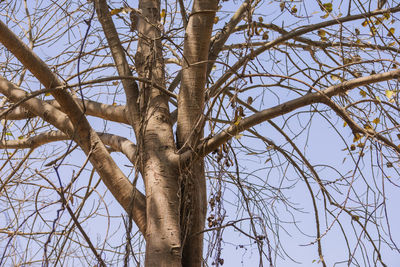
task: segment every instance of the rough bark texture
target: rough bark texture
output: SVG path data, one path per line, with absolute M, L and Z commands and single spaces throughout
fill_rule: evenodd
M 181 266 L 181 247 L 179 217 L 178 180 L 177 166 L 170 161 L 171 155 L 175 155 L 175 147 L 168 104 L 168 97 L 162 93 L 150 83 L 140 83 L 141 89 L 139 103 L 141 116 L 140 135 L 138 143 L 141 158 L 142 174 L 145 180 L 147 212 L 146 245 L 146 266 Z M 156 84 L 165 86 L 164 67 L 159 25 L 160 17 L 160 2 L 156 0 L 150 1 L 139 1 L 139 8 L 142 13 L 139 17 L 137 26 L 139 38 L 138 47 L 135 57 L 135 65 L 140 77 L 146 78 Z
M 182 151 L 194 149 L 203 135 L 203 119 L 200 115 L 203 113 L 205 92 L 207 62 L 211 35 L 216 9 L 217 11 L 218 1 L 205 0 L 194 1 L 192 10 L 186 30 L 184 49 L 185 59 L 182 74 L 181 86 L 178 101 L 178 117 L 177 126 L 178 146 Z M 203 234 L 199 234 L 204 228 L 206 213 L 207 202 L 206 195 L 206 188 L 203 159 L 194 162 L 189 166 L 181 171 L 182 195 L 182 215 L 181 219 L 182 225 L 183 253 L 182 266 L 201 266 L 202 261 L 203 241 Z

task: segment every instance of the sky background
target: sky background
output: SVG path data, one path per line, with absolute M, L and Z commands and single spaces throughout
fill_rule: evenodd
M 275 266 L 318 266 L 317 245 L 308 245 L 315 241 L 315 221 L 310 197 L 306 187 L 295 170 L 287 165 L 284 158 L 267 147 L 264 142 L 244 135 L 239 139 L 233 139 L 231 145 L 236 148 L 241 143 L 261 153 L 254 155 L 238 148 L 238 157 L 241 172 L 240 177 L 243 183 L 253 184 L 264 190 L 257 195 L 257 188 L 249 193 L 256 201 L 251 207 L 254 216 L 267 218 L 266 224 L 257 224 L 258 234 L 266 233 L 272 244 L 281 243 L 284 248 L 274 258 Z M 400 217 L 397 212 L 399 200 L 398 188 L 390 183 L 377 168 L 379 163 L 385 163 L 376 151 L 365 148 L 365 156 L 359 160 L 360 149 L 350 153 L 348 148 L 352 143 L 353 135 L 349 127 L 343 127 L 343 121 L 331 112 L 313 113 L 307 107 L 302 109 L 273 120 L 292 138 L 323 179 L 331 180 L 340 179 L 339 172 L 352 182 L 354 177 L 354 187 L 361 192 L 366 191 L 364 179 L 379 188 L 385 187 L 387 213 L 393 239 L 399 241 L 400 233 L 396 226 L 400 224 Z M 123 257 L 125 228 L 122 218 L 124 211 L 100 182 L 82 211 L 86 215 L 93 213 L 92 219 L 81 223 L 94 243 L 108 240 L 102 255 L 106 260 Z M 294 28 L 323 21 L 323 13 L 314 1 L 288 3 L 288 9 L 296 4 L 300 14 L 308 14 L 311 18 L 300 20 L 287 11 L 280 13 L 279 1 L 266 1 L 255 12 L 254 18 L 262 17 L 264 22 Z M 229 226 L 223 230 L 222 255 L 224 266 L 259 266 L 258 245 Z M 248 216 L 239 202 L 242 198 L 231 177 L 220 173 L 220 167 L 207 162 L 208 172 L 209 198 L 218 190 L 218 178 L 224 181 L 223 200 L 220 208 L 225 217 L 222 224 Z M 79 41 L 86 31 L 85 25 L 79 24 L 70 34 L 57 38 L 43 46 L 33 49 L 39 56 L 51 64 L 55 65 L 70 57 L 68 53 L 58 59 L 53 58 L 65 50 L 71 50 L 71 46 L 76 48 L 76 56 L 80 47 Z M 322 240 L 324 255 L 328 267 L 339 261 L 335 266 L 347 266 L 348 252 L 339 226 L 336 222 Z M 254 95 L 253 107 L 258 109 L 271 107 L 299 96 L 299 92 L 292 92 L 275 88 L 250 90 L 240 94 L 241 100 Z M 36 168 L 41 169 L 54 184 L 59 182 L 53 167 L 45 169 L 44 165 L 53 159 L 54 152 L 61 154 L 67 150 L 70 142 L 58 142 L 36 150 L 35 155 L 50 156 L 46 161 L 34 160 L 27 175 Z M 108 103 L 124 104 L 121 86 L 110 83 L 101 87 L 84 87 L 85 97 Z M 58 169 L 65 186 L 86 159 L 81 151 L 74 151 L 67 157 L 64 165 Z M 129 127 L 110 122 L 104 123 L 101 119 L 90 118 L 92 126 L 97 130 L 122 135 L 134 141 L 133 134 Z M 49 190 L 43 190 L 35 194 L 55 203 L 41 212 L 47 220 L 47 229 L 57 216 L 58 196 Z M 265 122 L 255 128 L 261 135 L 274 141 L 277 145 L 291 152 L 290 146 L 278 132 Z M 221 28 L 241 2 L 237 1 L 222 2 L 222 8 L 218 15 L 220 20 L 214 27 L 215 31 Z M 270 60 L 275 55 L 278 62 L 282 54 L 271 51 L 258 56 L 259 64 L 271 73 L 276 72 L 286 60 L 275 66 Z M 349 242 L 355 244 L 360 231 L 348 215 L 343 212 L 338 216 L 347 230 Z M 42 256 L 41 244 L 19 238 L 19 243 L 13 242 L 14 249 L 24 250 L 28 245 L 38 262 Z M 83 195 L 91 170 L 89 163 L 75 184 L 72 190 Z M 133 180 L 133 169 L 126 157 L 114 152 L 113 157 L 127 176 Z M 396 266 L 400 261 L 399 253 L 382 246 L 383 260 L 389 266 Z M 333 1 L 333 16 L 346 13 L 348 1 Z M 106 41 L 94 35 L 89 37 L 85 51 L 102 44 Z M 333 217 L 323 212 L 323 202 L 319 201 L 320 218 L 328 217 L 328 223 L 321 226 L 322 234 L 330 225 Z M 81 69 L 109 62 L 109 59 L 92 62 L 89 57 L 82 60 Z M 38 83 L 28 74 L 23 89 L 38 90 Z M 361 25 L 362 19 L 344 25 L 350 32 L 357 28 L 367 32 Z M 273 199 L 278 187 L 292 207 Z M 78 11 L 68 22 L 72 24 L 90 18 L 90 13 L 83 17 Z M 60 70 L 60 74 L 67 77 L 76 72 L 76 64 Z M 121 15 L 120 19 L 114 18 L 115 23 L 120 26 L 121 35 L 129 34 Z M 106 71 L 99 71 L 83 79 L 90 79 L 115 75 Z M 396 183 L 399 178 L 394 170 L 383 167 L 386 175 Z M 382 196 L 370 194 L 361 194 L 362 198 L 382 202 Z M 236 43 L 244 39 L 243 34 L 233 34 L 227 43 Z M 24 123 L 17 123 L 10 128 L 16 137 Z M 60 226 L 70 221 L 70 216 L 64 211 L 60 220 Z M 6 222 L 11 220 L 10 214 L 3 212 L 0 216 L 0 221 Z M 23 186 L 13 193 L 19 194 L 30 191 L 28 186 Z M 218 63 L 213 75 L 217 76 L 225 70 Z M 168 73 L 173 75 L 178 68 L 174 65 L 168 65 Z M 121 254 L 108 252 L 118 244 L 122 246 L 118 250 Z M 79 251 L 78 247 L 73 253 L 78 256 L 86 255 L 86 250 Z M 0 252 L 9 240 L 0 238 Z M 141 237 L 135 244 L 136 252 L 144 242 Z M 43 26 L 57 18 L 48 13 L 49 22 L 41 21 Z M 360 97 L 356 88 L 348 95 L 355 98 Z M 364 176 L 357 171 L 352 175 L 357 161 Z M 20 230 L 30 232 L 29 220 Z M 226 61 L 235 61 L 234 55 L 226 54 Z M 270 31 L 269 39 L 278 38 L 278 34 Z M 216 237 L 208 232 L 204 239 L 211 240 Z M 249 226 L 246 219 L 241 225 L 246 230 Z M 212 254 L 208 259 L 210 266 L 216 254 Z M 352 203 L 354 195 L 351 189 L 348 194 Z M 365 262 L 359 261 L 357 266 L 369 266 Z M 379 58 L 381 54 L 373 53 L 369 57 Z M 318 192 L 317 185 L 312 183 L 313 192 Z M 235 169 L 232 167 L 223 171 L 234 173 Z M 92 185 L 97 183 L 98 177 L 95 173 Z M 298 83 L 299 89 L 308 90 L 304 85 Z M 354 257 L 359 258 L 361 251 L 357 249 Z M 371 0 L 371 10 L 375 9 L 376 3 Z M 114 1 L 111 7 L 119 7 L 118 1 Z M 127 48 L 133 54 L 136 46 Z M 143 191 L 143 185 L 139 181 L 138 188 Z M 326 57 L 322 61 L 331 63 L 330 59 Z M 358 230 L 352 235 L 351 227 Z M 92 29 L 100 26 L 96 21 Z M 76 260 L 73 265 L 84 264 Z M 54 236 L 51 245 L 59 238 Z M 63 24 L 53 31 L 67 26 Z M 239 82 L 238 86 L 250 86 Z M 209 244 L 205 242 L 205 254 Z M 25 198 L 36 197 L 33 193 Z M 264 256 L 263 265 L 268 266 Z M 246 116 L 252 113 L 245 109 Z M 318 110 L 327 108 L 319 105 Z M 305 78 L 298 74 L 297 79 Z M 385 216 L 381 212 L 377 217 Z M 14 31 L 21 31 L 15 26 Z M 5 56 L 0 53 L 0 60 Z M 280 234 L 274 236 L 272 231 Z M 76 78 L 69 82 L 77 82 Z M 336 170 L 326 166 L 334 166 Z M 136 2 L 131 5 L 136 8 Z M 354 15 L 360 11 L 354 10 Z M 304 58 L 310 57 L 304 53 Z M 34 180 L 39 184 L 44 182 Z M 39 228 L 41 223 L 35 223 Z

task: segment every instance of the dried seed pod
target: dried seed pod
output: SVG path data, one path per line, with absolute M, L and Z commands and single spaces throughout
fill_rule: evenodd
M 130 19 L 131 21 L 130 30 L 133 32 L 137 30 L 138 23 L 139 17 L 136 11 L 134 10 L 133 9 L 130 13 Z

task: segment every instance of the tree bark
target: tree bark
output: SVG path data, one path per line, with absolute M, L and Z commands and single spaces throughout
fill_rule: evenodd
M 137 138 L 140 158 L 140 162 L 146 190 L 147 224 L 145 239 L 146 239 L 146 249 L 145 266 L 181 266 L 181 251 L 179 201 L 178 194 L 179 190 L 177 165 L 170 160 L 177 157 L 168 103 L 168 97 L 150 83 L 140 83 L 139 105 L 141 117 L 140 133 Z M 140 78 L 145 78 L 164 87 L 165 83 L 164 63 L 162 51 L 160 24 L 160 2 L 156 0 L 140 0 L 138 6 L 142 14 L 138 14 L 137 27 L 139 38 L 135 60 L 136 69 Z
M 177 128 L 178 146 L 182 152 L 195 148 L 203 136 L 203 120 L 202 116 L 204 107 L 205 89 L 209 48 L 212 29 L 216 10 L 218 5 L 218 1 L 206 0 L 199 0 L 194 1 L 192 10 L 186 30 L 184 49 L 184 62 L 182 74 L 181 86 L 178 99 L 178 115 Z M 196 160 L 186 168 L 181 170 L 181 226 L 183 245 L 182 262 L 182 266 L 201 266 L 203 261 L 202 257 L 203 245 L 203 234 L 200 234 L 204 228 L 207 206 L 206 187 L 203 158 Z

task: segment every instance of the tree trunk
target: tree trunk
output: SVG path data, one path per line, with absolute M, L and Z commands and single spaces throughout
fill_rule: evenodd
M 184 54 L 185 58 L 182 70 L 181 89 L 180 87 L 178 102 L 178 120 L 177 125 L 178 147 L 181 152 L 195 148 L 199 143 L 203 135 L 204 118 L 202 117 L 204 106 L 207 64 L 211 34 L 213 26 L 215 14 L 218 5 L 218 1 L 208 0 L 198 0 L 194 2 L 190 17 L 186 28 L 186 32 L 184 48 Z M 203 231 L 205 222 L 207 202 L 206 195 L 206 187 L 203 158 L 197 159 L 184 170 L 181 170 L 181 190 L 182 194 L 181 199 L 181 225 L 183 248 L 182 261 L 182 265 L 186 267 L 199 267 L 202 265 L 203 243 Z
M 144 180 L 146 193 L 146 203 L 147 225 L 145 237 L 146 241 L 146 249 L 145 266 L 181 266 L 181 251 L 179 201 L 178 194 L 179 190 L 177 164 L 170 161 L 176 153 L 168 103 L 168 97 L 149 83 L 141 83 L 139 96 L 140 128 L 138 143 L 142 176 Z M 145 78 L 155 84 L 165 87 L 164 63 L 163 59 L 160 29 L 154 25 L 159 25 L 160 19 L 160 2 L 156 0 L 140 0 L 139 4 L 140 14 L 137 21 L 137 27 L 139 39 L 135 61 L 135 66 L 140 77 Z
M 201 232 L 203 231 L 206 218 L 207 206 L 206 187 L 204 167 L 203 159 L 200 159 L 193 164 L 185 176 L 184 189 L 182 201 L 183 208 L 182 221 L 183 240 L 184 244 L 182 258 L 182 266 L 187 267 L 193 267 L 202 266 L 203 258 L 202 252 L 203 250 L 203 235 Z

